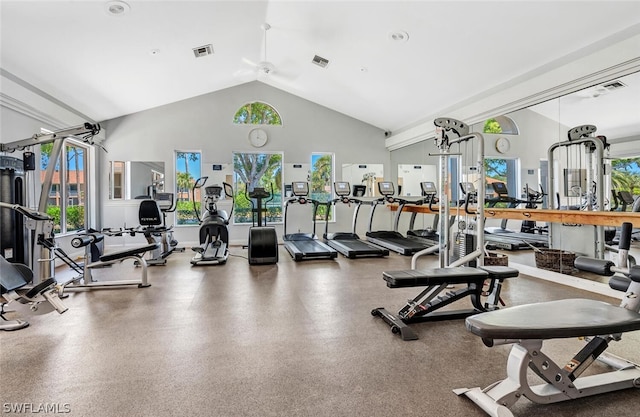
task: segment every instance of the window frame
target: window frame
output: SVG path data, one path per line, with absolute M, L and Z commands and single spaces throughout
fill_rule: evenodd
M 49 190 L 40 190 L 47 195 L 47 213 L 50 207 L 59 207 L 59 222 L 54 222 L 54 232 L 59 235 L 67 235 L 86 228 L 90 221 L 90 214 L 93 207 L 89 197 L 92 193 L 92 184 L 91 179 L 92 165 L 91 146 L 83 142 L 70 137 L 62 139 L 62 148 L 57 160 L 52 161 L 49 154 L 46 165 L 43 164 L 43 153 L 41 147 L 40 174 L 40 181 L 43 181 L 47 168 L 52 162 L 56 164 L 56 170 L 54 170 L 54 177 Z M 69 180 L 70 165 L 69 152 L 70 148 L 78 148 L 82 150 L 81 156 L 82 170 L 74 169 L 82 174 L 83 184 L 72 197 L 71 184 Z M 83 215 L 82 224 L 74 229 L 68 227 L 69 207 L 83 206 Z M 78 204 L 71 204 L 69 198 L 75 198 Z M 57 174 L 58 182 L 53 182 Z M 75 184 L 79 185 L 77 176 Z
M 245 126 L 283 126 L 284 122 L 281 113 L 271 104 L 261 100 L 253 100 L 255 101 L 246 102 L 234 112 L 232 119 L 232 125 Z M 244 122 L 238 122 L 236 116 L 237 118 L 238 113 L 246 107 L 257 103 L 262 104 L 267 106 L 272 109 L 279 119 L 279 123 L 253 123 L 249 120 Z
M 240 176 L 235 169 L 236 155 L 241 154 L 264 155 L 280 155 L 279 167 L 274 170 L 276 173 L 279 169 L 279 174 L 273 177 L 271 181 L 275 182 L 273 192 L 275 201 L 280 200 L 280 204 L 268 204 L 267 209 L 269 207 L 280 210 L 279 220 L 271 221 L 268 219 L 274 217 L 267 214 L 266 219 L 267 225 L 279 225 L 284 223 L 284 205 L 285 201 L 284 194 L 284 152 L 278 151 L 270 151 L 266 152 L 254 151 L 232 151 L 233 181 L 233 185 L 235 196 L 235 209 L 231 221 L 233 225 L 252 225 L 254 221 L 238 221 L 241 214 L 245 211 L 246 207 L 242 207 L 242 200 L 246 200 L 244 194 L 245 187 L 244 182 L 242 187 L 239 186 L 239 182 Z M 271 187 L 266 187 L 267 191 L 271 193 Z M 248 217 L 249 220 L 254 217 Z M 278 182 L 280 185 L 278 189 Z
M 175 192 L 173 196 L 175 208 L 174 213 L 174 219 L 173 224 L 177 227 L 183 227 L 198 226 L 200 223 L 193 209 L 193 203 L 191 191 L 196 180 L 202 176 L 202 151 L 198 150 L 186 150 L 176 149 L 174 152 L 173 164 L 174 162 L 174 179 L 173 184 Z M 181 193 L 184 193 L 178 183 L 178 175 L 182 172 L 192 174 L 189 170 L 189 161 L 185 160 L 186 171 L 179 171 L 178 166 L 178 159 L 180 154 L 198 154 L 197 167 L 197 175 L 190 175 L 189 182 L 189 186 L 186 192 L 186 200 L 181 200 Z M 182 214 L 187 221 L 182 220 Z M 190 213 L 188 216 L 186 213 Z

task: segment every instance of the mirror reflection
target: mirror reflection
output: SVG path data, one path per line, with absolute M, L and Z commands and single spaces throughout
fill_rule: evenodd
M 384 164 L 351 163 L 351 164 L 342 164 L 342 180 L 350 183 L 352 187 L 355 185 L 366 185 L 366 192 L 365 196 L 370 197 L 379 196 L 377 183 L 384 180 Z
M 109 186 L 109 198 L 113 200 L 125 200 L 134 199 L 145 196 L 152 196 L 157 192 L 165 192 L 165 169 L 164 162 L 158 161 L 110 161 Z

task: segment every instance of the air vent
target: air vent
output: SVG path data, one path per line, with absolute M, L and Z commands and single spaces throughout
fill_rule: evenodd
M 312 63 L 321 67 L 321 68 L 325 68 L 328 66 L 329 62 L 329 60 L 324 58 L 317 55 L 315 55 L 312 61 Z
M 611 91 L 626 87 L 626 85 L 620 81 L 618 80 L 601 85 L 605 88 Z
M 197 58 L 213 54 L 213 48 L 211 44 L 207 44 L 209 45 L 206 45 L 194 48 L 193 49 L 194 54 L 196 58 Z

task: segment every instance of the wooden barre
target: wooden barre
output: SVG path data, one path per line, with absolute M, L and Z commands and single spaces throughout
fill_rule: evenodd
M 572 224 L 581 224 L 607 226 L 619 226 L 624 222 L 628 222 L 632 223 L 634 227 L 640 227 L 640 213 L 628 212 L 594 211 L 568 210 L 534 209 L 526 209 L 492 208 L 486 207 L 484 210 L 486 220 L 493 218 L 500 219 L 527 220 L 557 223 Z M 438 214 L 438 208 L 436 207 L 431 211 L 427 205 L 406 205 L 402 211 L 429 214 Z M 459 210 L 464 213 L 463 208 L 451 207 L 450 210 L 451 215 L 455 215 Z M 391 211 L 397 211 L 398 204 L 389 204 L 388 206 Z

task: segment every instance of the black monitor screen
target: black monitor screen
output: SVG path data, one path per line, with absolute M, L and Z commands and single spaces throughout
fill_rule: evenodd
M 508 193 L 508 191 L 505 183 L 501 182 L 495 182 L 491 184 L 493 187 L 493 188 L 498 195 L 507 195 Z

